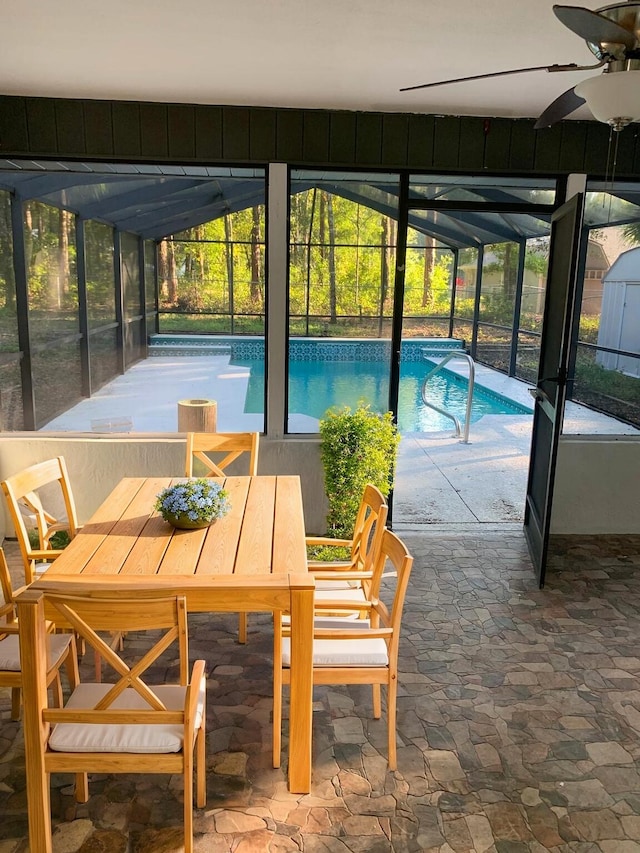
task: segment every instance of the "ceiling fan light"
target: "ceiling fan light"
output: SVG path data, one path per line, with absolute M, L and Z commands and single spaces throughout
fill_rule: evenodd
M 612 73 L 604 73 L 598 76 L 590 77 L 576 85 L 574 92 L 585 100 L 595 119 L 612 126 L 618 130 L 630 123 L 640 120 L 640 70 L 629 70 L 624 72 Z

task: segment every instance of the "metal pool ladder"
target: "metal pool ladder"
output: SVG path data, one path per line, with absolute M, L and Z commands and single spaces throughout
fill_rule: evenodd
M 458 418 L 450 412 L 429 401 L 426 396 L 426 387 L 429 380 L 435 375 L 442 370 L 447 363 L 455 358 L 466 360 L 469 366 L 469 372 L 466 409 L 463 433 L 463 437 L 460 439 L 462 443 L 469 443 L 469 431 L 475 379 L 475 364 L 473 359 L 469 354 L 464 352 L 452 351 L 445 356 L 426 376 L 422 383 L 421 392 L 423 403 L 430 408 L 451 419 L 454 423 L 456 432 L 455 437 L 460 438 L 462 432 L 460 422 Z

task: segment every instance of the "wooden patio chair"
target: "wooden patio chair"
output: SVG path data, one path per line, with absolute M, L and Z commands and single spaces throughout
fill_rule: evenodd
M 7 478 L 1 485 L 6 498 L 9 511 L 23 559 L 26 585 L 32 583 L 35 578 L 42 575 L 65 549 L 52 546 L 52 539 L 56 533 L 66 532 L 70 541 L 75 537 L 80 527 L 64 457 L 60 456 L 33 465 Z M 64 517 L 58 520 L 43 506 L 46 501 L 49 505 L 57 499 L 64 507 Z M 116 634 L 111 639 L 112 647 L 122 647 L 123 634 Z M 96 678 L 100 679 L 100 658 L 96 652 L 95 659 Z M 29 535 L 29 530 L 37 532 L 38 542 L 36 547 Z M 84 652 L 84 644 L 80 641 L 80 651 Z
M 313 684 L 371 684 L 373 691 L 373 717 L 381 717 L 381 684 L 387 687 L 388 758 L 389 769 L 396 769 L 396 711 L 398 647 L 403 606 L 413 560 L 403 542 L 387 528 L 383 534 L 377 570 L 381 575 L 383 566 L 389 560 L 397 578 L 393 600 L 390 609 L 378 598 L 357 605 L 366 618 L 354 621 L 329 618 L 317 614 L 314 620 L 313 657 Z M 274 627 L 274 697 L 273 720 L 273 767 L 280 766 L 282 703 L 282 686 L 290 682 L 291 643 L 289 626 L 275 614 Z M 332 614 L 341 609 L 347 614 L 354 609 L 354 602 L 349 601 L 342 603 L 337 599 L 316 608 L 319 614 L 324 606 Z
M 54 534 L 65 531 L 70 539 L 74 538 L 79 528 L 75 505 L 64 458 L 60 456 L 32 465 L 2 481 L 2 487 L 23 559 L 25 570 L 25 580 L 28 585 L 40 574 L 62 553 L 62 549 L 54 547 L 51 541 Z M 43 500 L 61 500 L 65 511 L 65 517 L 57 519 L 44 507 Z M 33 544 L 29 535 L 29 529 L 37 532 L 38 544 Z M 46 499 L 41 491 L 46 492 Z
M 0 547 L 0 586 L 2 590 L 2 603 L 0 603 L 0 687 L 8 687 L 11 691 L 11 720 L 20 720 L 22 672 L 17 621 L 13 589 L 4 551 Z M 47 631 L 48 660 L 46 680 L 48 687 L 52 687 L 54 703 L 60 708 L 63 699 L 60 672 L 61 666 L 65 666 L 70 686 L 75 687 L 78 681 L 77 657 L 74 637 L 72 633 L 60 634 L 53 633 L 54 628 L 53 623 L 47 623 Z
M 338 591 L 340 599 L 350 599 L 362 603 L 376 595 L 381 578 L 373 575 L 384 532 L 388 513 L 388 505 L 386 499 L 379 489 L 370 483 L 365 488 L 354 526 L 352 539 L 336 539 L 328 537 L 310 536 L 305 539 L 308 546 L 341 547 L 350 549 L 350 559 L 343 561 L 308 560 L 308 566 L 316 578 L 316 601 L 320 601 L 337 597 Z
M 195 765 L 197 807 L 204 807 L 206 800 L 205 771 L 205 661 L 196 661 L 189 676 L 186 600 L 184 596 L 170 597 L 128 598 L 124 594 L 115 598 L 88 593 L 80 596 L 47 595 L 47 600 L 64 620 L 97 651 L 114 674 L 114 683 L 79 682 L 63 708 L 42 708 L 42 721 L 51 725 L 46 744 L 44 764 L 46 774 L 65 772 L 76 773 L 76 798 L 80 803 L 88 800 L 88 772 L 109 773 L 156 773 L 181 774 L 184 782 L 184 848 L 187 853 L 193 852 L 193 773 Z M 98 631 L 124 631 L 162 631 L 150 649 L 141 653 L 137 661 L 129 665 L 99 636 Z M 147 669 L 174 643 L 178 644 L 179 666 L 179 684 L 149 683 Z
M 259 440 L 260 433 L 256 432 L 218 433 L 207 433 L 189 432 L 187 435 L 185 476 L 224 477 L 226 468 L 244 453 L 249 453 L 249 468 L 247 473 L 252 476 L 257 475 Z M 205 469 L 203 474 L 194 474 L 193 466 L 194 458 L 200 461 Z M 210 454 L 215 454 L 216 462 Z
M 247 475 L 252 476 L 257 476 L 259 441 L 259 432 L 213 433 L 187 432 L 186 449 L 185 476 L 224 477 L 226 468 L 243 454 L 248 452 L 249 456 Z M 247 613 L 243 612 L 239 614 L 238 639 L 240 643 L 246 643 L 247 637 Z M 201 475 L 194 473 L 193 465 L 194 459 L 199 461 L 205 467 L 205 473 Z M 215 454 L 216 462 L 210 455 Z

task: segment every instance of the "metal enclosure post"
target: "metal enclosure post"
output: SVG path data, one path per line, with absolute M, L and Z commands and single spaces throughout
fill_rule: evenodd
M 121 236 L 120 232 L 114 228 L 114 275 L 115 297 L 115 308 L 117 328 L 116 327 L 119 370 L 120 374 L 124 374 L 126 369 L 125 340 L 122 275 L 122 259 Z
M 515 376 L 520 320 L 525 266 L 526 250 L 526 240 L 520 240 L 519 245 L 518 266 L 517 270 L 515 300 L 514 307 L 512 325 L 512 333 L 510 349 L 509 369 L 508 376 Z
M 13 194 L 11 200 L 11 211 L 14 271 L 15 279 L 17 323 L 18 327 L 18 342 L 22 357 L 20 362 L 23 408 L 23 425 L 25 430 L 36 430 L 35 395 L 33 381 L 29 316 L 28 291 L 28 282 L 24 233 L 23 208 L 23 202 Z
M 452 273 L 452 290 L 450 304 L 449 329 L 448 334 L 449 338 L 453 338 L 454 328 L 454 320 L 456 297 L 456 287 L 458 275 L 459 261 L 459 249 L 451 249 L 453 258 Z
M 477 351 L 478 325 L 479 321 L 481 292 L 484 255 L 484 247 L 482 244 L 478 249 L 478 254 L 476 270 L 476 286 L 474 304 L 474 311 L 472 329 L 471 353 L 472 358 L 476 359 Z
M 82 397 L 90 397 L 92 392 L 90 364 L 90 349 L 86 266 L 85 220 L 76 214 L 75 221 L 77 281 L 78 285 L 78 314 L 80 337 L 81 389 Z
M 139 355 L 140 359 L 148 357 L 148 336 L 147 325 L 146 302 L 146 275 L 145 252 L 145 240 L 140 236 L 138 238 L 138 254 L 139 284 L 141 315 L 140 325 L 141 339 L 141 345 Z

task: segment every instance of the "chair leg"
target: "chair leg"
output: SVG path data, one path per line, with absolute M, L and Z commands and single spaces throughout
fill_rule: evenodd
M 98 652 L 94 650 L 94 676 L 96 683 L 101 683 L 102 677 L 102 660 L 101 656 Z
M 193 853 L 193 751 L 184 754 L 184 849 L 185 853 Z
M 206 744 L 204 722 L 197 734 L 196 743 L 196 803 L 199 808 L 204 808 L 206 804 Z
M 51 685 L 52 690 L 53 694 L 53 703 L 55 707 L 59 708 L 63 708 L 63 696 L 62 685 L 60 677 L 59 670 L 57 670 L 53 681 Z
M 397 725 L 396 705 L 397 695 L 397 675 L 391 673 L 387 689 L 387 707 L 388 729 L 388 762 L 390 770 L 396 770 L 397 766 L 396 741 L 397 737 L 396 729 Z
M 20 720 L 21 710 L 21 691 L 20 687 L 11 687 L 11 720 L 16 721 Z
M 381 684 L 372 684 L 373 717 L 376 719 L 380 719 L 382 713 L 381 706 Z
M 247 642 L 247 612 L 242 612 L 238 614 L 239 619 L 238 624 L 238 639 L 239 643 L 244 644 Z
M 76 802 L 85 803 L 89 800 L 88 779 L 87 773 L 76 773 L 75 796 Z
M 281 613 L 274 613 L 274 643 L 273 666 L 273 704 L 272 759 L 274 768 L 280 768 L 281 752 L 282 701 L 283 680 L 282 675 L 282 636 Z
M 65 667 L 70 688 L 72 692 L 78 685 L 79 683 L 78 657 L 77 655 L 75 639 L 74 635 L 72 633 L 70 645 L 65 662 Z

